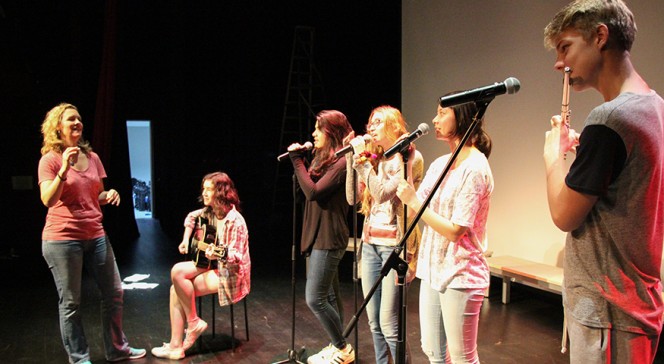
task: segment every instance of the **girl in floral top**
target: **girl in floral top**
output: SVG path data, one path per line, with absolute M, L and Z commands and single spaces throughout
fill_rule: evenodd
M 451 153 L 440 157 L 432 163 L 416 194 L 412 185 L 405 181 L 401 182 L 396 194 L 410 209 L 418 211 L 427 197 L 433 193 L 433 198 L 421 217 L 426 224 L 422 232 L 416 276 L 422 280 L 420 290 L 420 315 L 422 346 L 431 363 L 444 363 L 447 357 L 453 363 L 479 363 L 477 351 L 477 333 L 480 311 L 484 296 L 484 290 L 488 287 L 490 276 L 488 265 L 483 254 L 486 249 L 486 227 L 490 196 L 493 190 L 493 178 L 487 159 L 491 150 L 491 140 L 483 128 L 484 121 L 480 120 L 438 189 L 433 190 L 436 181 L 450 159 Z M 433 121 L 437 139 L 447 142 L 451 150 L 455 150 L 471 124 L 477 108 L 474 102 L 442 109 L 439 105 Z

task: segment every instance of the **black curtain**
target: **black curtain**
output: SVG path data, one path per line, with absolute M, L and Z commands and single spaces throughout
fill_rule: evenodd
M 114 0 L 108 0 L 105 5 L 104 16 L 103 43 L 101 57 L 92 142 L 93 147 L 105 166 L 108 177 L 105 183 L 105 189 L 115 188 L 121 195 L 121 203 L 118 207 L 108 206 L 104 208 L 104 225 L 116 249 L 139 237 L 139 233 L 134 214 L 126 123 L 121 114 L 115 111 L 116 87 L 116 54 L 117 44 L 118 2 Z

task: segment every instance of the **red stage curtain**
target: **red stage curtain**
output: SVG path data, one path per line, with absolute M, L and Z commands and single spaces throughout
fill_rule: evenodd
M 92 142 L 93 148 L 100 157 L 109 177 L 106 182 L 106 189 L 113 188 L 119 192 L 121 197 L 121 203 L 118 208 L 112 207 L 105 208 L 105 216 L 104 225 L 115 246 L 123 245 L 139 236 L 138 230 L 134 215 L 128 145 L 125 119 L 121 121 L 116 112 L 115 104 L 117 27 L 118 17 L 118 0 L 106 0 L 104 14 L 103 46 L 95 111 Z

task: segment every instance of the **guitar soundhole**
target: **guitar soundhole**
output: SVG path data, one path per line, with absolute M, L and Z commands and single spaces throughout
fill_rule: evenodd
M 205 255 L 205 250 L 208 245 L 216 246 L 216 230 L 215 226 L 208 223 L 208 219 L 199 216 L 197 219 L 192 236 L 190 252 L 192 252 L 191 257 L 197 267 L 209 269 L 217 269 L 217 259 L 208 259 Z M 225 248 L 223 251 L 225 256 Z

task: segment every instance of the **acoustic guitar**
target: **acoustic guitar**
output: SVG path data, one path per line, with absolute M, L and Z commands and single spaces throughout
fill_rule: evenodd
M 217 269 L 217 259 L 210 260 L 206 257 L 205 252 L 209 246 L 213 246 L 213 255 L 219 259 L 224 259 L 226 256 L 226 248 L 223 246 L 217 246 L 217 236 L 215 226 L 208 223 L 208 219 L 199 216 L 197 218 L 195 226 L 192 234 L 189 251 L 191 260 L 195 262 L 196 267 L 208 269 Z

